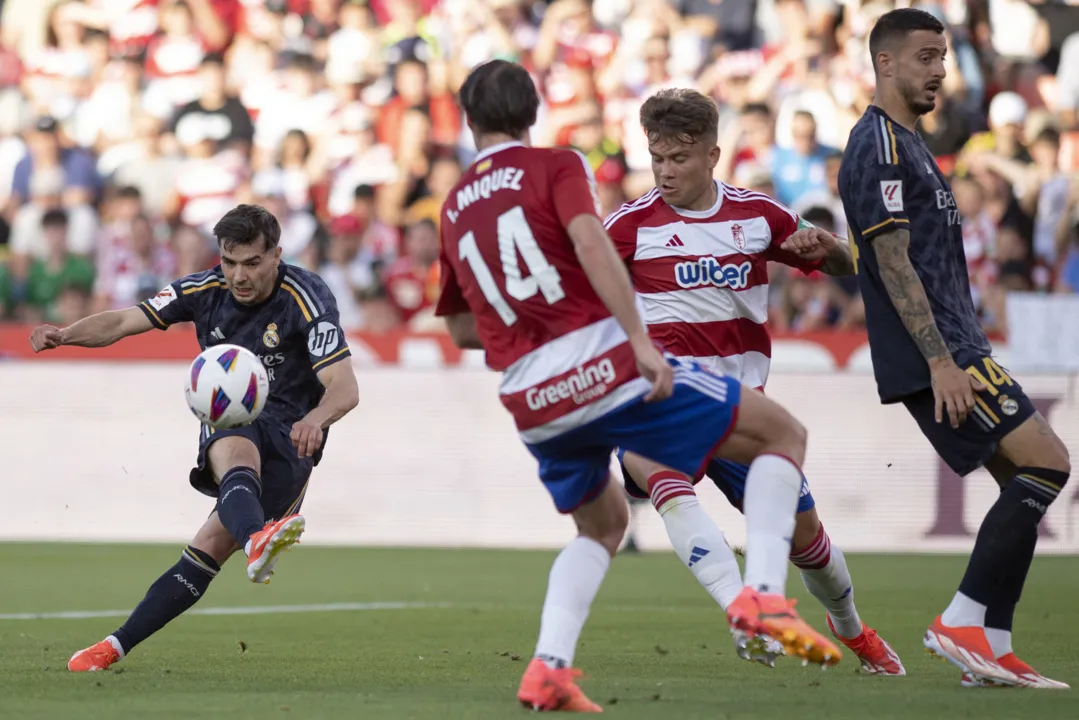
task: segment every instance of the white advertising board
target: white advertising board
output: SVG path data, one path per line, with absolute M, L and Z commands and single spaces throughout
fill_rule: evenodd
M 571 520 L 557 515 L 535 475 L 535 462 L 516 437 L 511 419 L 497 400 L 497 376 L 480 369 L 360 369 L 361 407 L 332 429 L 324 461 L 315 471 L 304 507 L 310 543 L 415 546 L 559 547 L 575 534 Z M 212 500 L 191 489 L 186 478 L 195 457 L 198 425 L 183 403 L 183 363 L 0 363 L 0 441 L 2 445 L 5 522 L 0 525 L 0 540 L 188 541 L 212 508 Z M 879 405 L 872 377 L 861 373 L 776 373 L 769 379 L 769 395 L 786 406 L 810 428 L 809 454 L 805 469 L 823 521 L 834 541 L 850 551 L 965 551 L 998 489 L 982 470 L 961 481 L 945 469 L 902 407 Z M 1077 457 L 1079 454 L 1079 403 L 1069 376 L 1017 376 Z M 1079 488 L 1069 486 L 1048 512 L 1042 552 L 1079 552 L 1074 514 Z M 698 495 L 735 544 L 744 542 L 744 522 L 714 487 L 701 487 Z M 642 545 L 657 549 L 669 547 L 660 521 L 647 506 L 641 514 Z

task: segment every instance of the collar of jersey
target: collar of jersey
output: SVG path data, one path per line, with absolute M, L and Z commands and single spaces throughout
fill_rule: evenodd
M 713 180 L 717 193 L 717 198 L 712 207 L 704 210 L 692 210 L 668 206 L 677 214 L 683 217 L 695 219 L 701 219 L 710 217 L 718 213 L 722 205 L 724 196 L 724 187 L 720 182 Z
M 910 133 L 910 131 L 892 118 L 880 107 L 874 104 L 869 104 L 869 110 L 877 114 L 892 124 L 893 129 L 905 133 Z
M 519 141 L 509 141 L 491 146 L 478 153 L 473 162 L 474 164 L 500 151 L 513 147 L 524 147 L 523 143 Z

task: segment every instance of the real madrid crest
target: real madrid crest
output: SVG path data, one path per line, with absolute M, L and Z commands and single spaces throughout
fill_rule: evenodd
M 1003 413 L 1009 416 L 1014 415 L 1018 410 L 1018 402 L 1005 395 L 1001 395 L 998 400 L 1000 406 Z
M 279 336 L 277 333 L 277 326 L 274 322 L 267 325 L 267 327 L 262 338 L 264 345 L 269 348 L 274 348 L 278 346 L 280 342 Z

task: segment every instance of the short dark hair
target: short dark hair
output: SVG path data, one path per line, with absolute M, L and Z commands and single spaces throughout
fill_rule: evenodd
M 662 90 L 648 98 L 640 109 L 639 119 L 650 143 L 663 139 L 675 140 L 685 144 L 704 142 L 714 146 L 718 138 L 718 107 L 712 99 L 695 90 L 679 88 Z
M 521 137 L 535 124 L 540 101 L 535 85 L 527 71 L 520 65 L 502 60 L 492 60 L 477 67 L 470 73 L 459 91 L 459 102 L 473 128 L 481 134 L 499 133 L 514 137 Z
M 267 250 L 276 247 L 279 243 L 281 232 L 280 224 L 273 214 L 261 206 L 242 203 L 224 215 L 212 229 L 220 247 L 227 249 L 240 245 L 250 245 L 263 238 Z
M 438 232 L 438 226 L 433 220 L 427 217 L 423 217 L 415 221 L 409 228 L 409 230 L 422 228 L 426 228 L 436 233 Z
M 770 119 L 772 116 L 772 112 L 768 104 L 755 102 L 746 104 L 743 109 L 741 114 L 744 116 L 756 115 L 766 117 Z
M 204 67 L 206 66 L 213 65 L 221 67 L 224 67 L 225 63 L 225 59 L 223 54 L 219 52 L 210 52 L 205 55 L 200 62 L 200 66 Z
M 918 31 L 930 31 L 943 35 L 945 26 L 933 15 L 923 10 L 915 8 L 899 8 L 886 13 L 878 19 L 869 36 L 869 47 L 874 71 L 878 70 L 877 57 L 880 52 L 894 48 L 897 43 L 902 43 L 912 33 Z
M 130 185 L 125 185 L 117 188 L 114 195 L 115 199 L 125 199 L 142 200 L 142 194 L 138 187 Z
M 1036 135 L 1030 145 L 1046 142 L 1058 147 L 1061 145 L 1061 132 L 1054 127 L 1050 126 L 1044 128 Z
M 802 214 L 803 219 L 812 224 L 833 233 L 836 225 L 836 221 L 834 213 L 828 208 L 821 206 L 812 206 Z
M 57 227 L 66 227 L 68 224 L 68 213 L 63 209 L 54 208 L 46 211 L 42 217 L 41 224 L 42 228 Z

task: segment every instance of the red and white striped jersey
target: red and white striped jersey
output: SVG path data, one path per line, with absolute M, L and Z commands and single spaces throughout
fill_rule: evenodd
M 594 179 L 585 158 L 575 151 L 526 147 L 517 142 L 490 147 L 480 154 L 445 200 L 441 216 L 441 294 L 435 311 L 439 316 L 473 313 L 489 367 L 503 372 L 500 394 L 504 406 L 512 413 L 525 443 L 542 442 L 583 425 L 646 393 L 650 384 L 639 376 L 626 335 L 595 292 L 577 258 L 566 227 L 581 214 L 597 215 Z
M 137 56 L 145 49 L 158 30 L 158 0 L 91 0 L 87 4 L 104 12 L 108 22 L 110 45 L 113 57 L 126 56 Z
M 710 208 L 699 212 L 670 207 L 655 189 L 610 215 L 604 224 L 627 267 L 644 309 L 644 318 L 653 337 L 670 353 L 682 359 L 694 359 L 707 368 L 735 378 L 748 387 L 763 388 L 769 372 L 771 344 L 768 328 L 768 260 L 777 261 L 809 273 L 819 268 L 821 261 L 808 261 L 779 247 L 799 226 L 798 216 L 766 195 L 717 183 L 717 202 Z
M 235 197 L 247 174 L 247 167 L 240 155 L 233 151 L 226 151 L 209 158 L 191 158 L 184 160 L 179 169 L 175 182 L 175 191 L 179 199 L 180 219 L 184 224 L 209 232 L 221 217 L 235 205 Z

